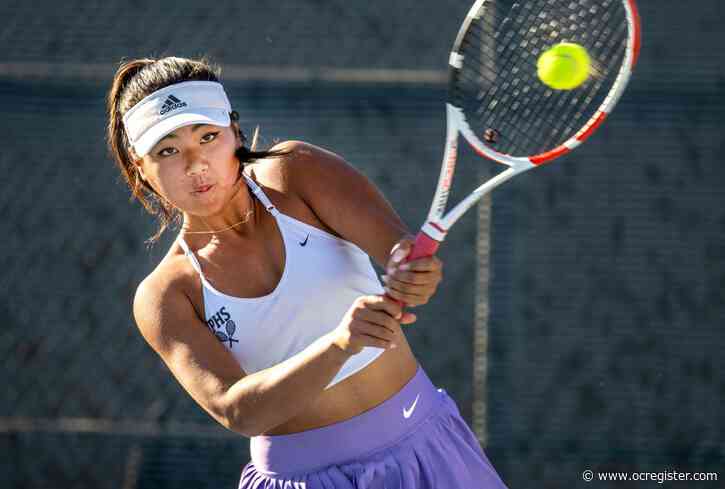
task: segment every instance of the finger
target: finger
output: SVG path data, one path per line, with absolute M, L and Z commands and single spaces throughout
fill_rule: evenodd
M 390 298 L 383 295 L 379 295 L 377 296 L 373 296 L 368 303 L 369 304 L 369 308 L 377 310 L 384 311 L 388 314 L 393 318 L 399 319 L 402 313 L 402 309 L 401 305 Z
M 385 271 L 388 276 L 393 275 L 400 275 L 404 274 L 411 279 L 417 277 L 429 275 L 434 276 L 441 274 L 441 269 L 436 267 L 431 268 L 427 265 L 418 263 L 417 261 L 400 264 L 402 265 L 388 267 Z
M 397 348 L 397 344 L 395 342 L 381 339 L 376 337 L 365 334 L 360 335 L 365 338 L 364 341 L 367 346 L 375 347 L 388 350 L 389 349 Z
M 402 264 L 398 267 L 401 270 L 406 270 L 423 272 L 428 271 L 436 271 L 440 270 L 440 260 L 434 256 L 429 257 L 424 257 L 409 261 Z
M 386 341 L 390 341 L 392 342 L 396 339 L 396 334 L 385 327 L 371 322 L 364 321 L 360 321 L 358 329 L 359 333 Z
M 386 291 L 389 289 L 399 293 L 414 296 L 422 296 L 429 295 L 436 287 L 437 283 L 412 284 L 399 281 L 394 278 L 388 277 L 384 282 L 384 287 Z
M 417 321 L 417 316 L 414 314 L 409 312 L 405 312 L 403 315 L 402 319 L 400 320 L 400 324 L 411 324 Z
M 397 319 L 396 319 L 386 312 L 369 309 L 362 311 L 356 319 L 384 328 L 394 335 L 399 324 Z
M 412 285 L 425 285 L 436 281 L 436 275 L 430 272 L 411 272 L 395 271 L 391 274 L 381 275 L 382 280 L 387 283 L 391 283 L 391 280 L 397 282 Z
M 415 244 L 416 236 L 408 234 L 404 236 L 391 248 L 390 253 L 392 256 L 397 250 L 402 249 L 406 250 L 407 255 Z
M 403 238 L 391 248 L 388 260 L 387 259 L 386 268 L 395 267 L 404 261 L 410 254 L 414 245 L 414 237 L 406 237 Z
M 421 285 L 405 283 L 406 282 L 400 282 L 392 278 L 388 278 L 384 283 L 384 287 L 397 291 L 399 293 L 411 296 L 429 297 L 432 294 L 436 287 L 436 283 L 426 283 Z
M 421 295 L 402 292 L 393 288 L 389 286 L 385 286 L 384 289 L 388 296 L 399 301 L 403 303 L 407 306 L 414 306 L 419 305 L 425 303 L 424 298 L 425 296 Z
M 397 321 L 401 318 L 403 312 L 404 304 L 402 304 L 386 294 L 383 294 L 379 296 L 383 301 L 379 304 L 382 307 L 379 309 L 384 311 Z
M 409 255 L 410 251 L 410 246 L 401 245 L 392 251 L 390 256 L 390 260 L 394 264 L 401 263 Z

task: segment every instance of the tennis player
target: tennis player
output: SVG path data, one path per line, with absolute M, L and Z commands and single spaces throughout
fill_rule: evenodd
M 442 279 L 442 265 L 438 257 L 424 258 L 400 265 L 415 239 L 375 185 L 337 155 L 299 140 L 283 142 L 266 151 L 255 151 L 245 138 L 219 77 L 219 70 L 203 59 L 169 58 L 133 60 L 120 64 L 107 97 L 109 148 L 135 199 L 160 220 L 160 229 L 149 241 L 155 242 L 166 228 L 178 221 L 181 230 L 159 265 L 138 285 L 133 304 L 134 317 L 141 333 L 193 399 L 225 428 L 250 438 L 251 461 L 242 468 L 239 488 L 426 488 L 505 488 L 447 391 L 434 386 L 412 353 L 400 326 L 415 323 L 416 315 L 403 311 L 397 300 L 412 307 L 427 303 Z M 381 285 L 371 263 L 371 258 L 387 270 Z

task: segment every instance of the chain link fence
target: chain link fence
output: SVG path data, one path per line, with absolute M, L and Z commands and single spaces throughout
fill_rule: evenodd
M 0 402 L 0 471 L 6 488 L 118 488 L 235 487 L 248 456 L 248 440 L 217 425 L 183 390 L 135 329 L 130 308 L 135 287 L 165 254 L 173 233 L 149 251 L 142 242 L 155 230 L 155 224 L 130 197 L 104 148 L 104 97 L 116 63 L 124 56 L 209 54 L 224 67 L 225 84 L 246 132 L 261 126 L 263 147 L 284 139 L 305 139 L 339 153 L 374 181 L 413 230 L 423 221 L 439 168 L 444 133 L 445 63 L 448 48 L 469 2 L 360 4 L 312 0 L 271 5 L 221 2 L 212 8 L 187 2 L 149 6 L 141 16 L 135 4 L 71 2 L 60 15 L 54 6 L 7 2 L 0 7 L 0 38 L 7 47 L 0 56 L 0 144 L 2 239 L 0 286 L 4 324 L 0 336 L 7 381 Z M 684 11 L 678 2 L 640 2 L 645 33 L 640 67 L 616 112 L 591 141 L 562 161 L 518 177 L 496 191 L 477 211 L 469 213 L 448 237 L 439 254 L 445 265 L 444 284 L 407 333 L 414 352 L 435 383 L 446 388 L 476 431 L 495 467 L 510 487 L 590 487 L 579 476 L 585 469 L 652 470 L 667 468 L 696 471 L 717 470 L 725 460 L 723 325 L 725 321 L 725 202 L 723 55 L 712 47 L 722 42 L 723 6 L 711 0 Z M 453 203 L 494 168 L 465 151 L 454 181 Z M 674 32 L 689 39 L 685 45 L 671 41 Z

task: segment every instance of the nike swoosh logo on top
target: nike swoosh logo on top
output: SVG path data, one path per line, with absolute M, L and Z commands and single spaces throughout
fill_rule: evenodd
M 309 236 L 309 234 L 308 234 L 304 241 L 299 243 L 301 246 L 305 246 L 307 243 Z
M 415 408 L 419 398 L 420 394 L 419 393 L 409 410 L 404 408 L 403 410 L 403 414 L 406 419 L 409 418 L 412 414 Z

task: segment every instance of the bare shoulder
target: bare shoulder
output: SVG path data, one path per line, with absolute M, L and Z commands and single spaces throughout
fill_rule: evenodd
M 162 333 L 159 326 L 163 318 L 180 315 L 189 315 L 188 320 L 197 320 L 202 321 L 202 311 L 192 298 L 199 294 L 194 285 L 199 276 L 178 244 L 174 243 L 159 263 L 141 282 L 136 289 L 133 301 L 133 315 L 139 330 L 154 348 L 159 345 L 152 344 L 154 338 L 150 335 Z
M 166 309 L 173 307 L 174 303 L 180 303 L 187 298 L 186 292 L 189 281 L 189 265 L 185 263 L 185 257 L 180 255 L 167 255 L 148 276 L 143 279 L 136 289 L 133 302 L 133 312 L 137 325 L 146 339 L 151 340 L 146 334 L 152 332 L 147 330 L 150 324 L 158 324 L 158 316 Z
M 285 153 L 281 156 L 262 160 L 252 165 L 254 170 L 260 179 L 261 183 L 289 191 L 298 191 L 301 185 L 305 185 L 308 180 L 312 180 L 316 173 L 326 167 L 334 172 L 334 166 L 344 164 L 344 160 L 335 153 L 310 143 L 298 140 L 289 140 L 277 144 L 269 150 L 274 151 L 281 151 Z
M 248 165 L 244 169 L 263 189 L 281 211 L 298 219 L 335 235 L 340 236 L 316 214 L 310 197 L 322 191 L 327 184 L 340 176 L 340 168 L 349 167 L 340 157 L 329 151 L 309 143 L 297 140 L 289 140 L 277 144 L 269 150 L 284 152 L 281 156 L 267 158 Z
M 294 158 L 306 156 L 323 149 L 310 143 L 299 140 L 287 140 L 276 144 L 270 148 L 270 151 L 279 151 L 287 153 L 290 156 Z
M 264 170 L 260 174 L 275 182 L 282 182 L 286 190 L 304 198 L 309 193 L 321 190 L 333 180 L 337 178 L 344 177 L 351 168 L 342 157 L 326 149 L 304 141 L 292 140 L 279 143 L 269 149 L 286 152 L 284 156 L 265 160 Z
M 284 160 L 288 165 L 297 166 L 301 166 L 318 163 L 340 163 L 345 162 L 343 158 L 334 152 L 319 146 L 307 142 L 296 140 L 290 140 L 279 144 L 273 148 L 289 152 L 289 157 Z

